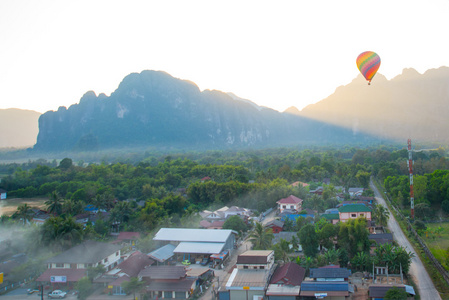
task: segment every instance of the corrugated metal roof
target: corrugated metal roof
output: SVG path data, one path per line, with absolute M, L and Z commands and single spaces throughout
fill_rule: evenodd
M 164 246 L 160 248 L 159 248 L 148 254 L 151 258 L 159 262 L 163 262 L 172 257 L 174 254 L 173 252 L 176 247 L 177 246 L 170 244 L 168 244 Z
M 160 241 L 169 241 L 192 242 L 213 242 L 222 243 L 226 242 L 229 237 L 233 232 L 232 230 L 216 229 L 218 230 L 198 229 L 176 228 L 163 228 L 158 231 L 153 240 Z
M 348 282 L 316 282 L 312 281 L 308 282 L 304 280 L 301 284 L 301 292 L 310 291 L 320 291 L 318 292 L 324 291 L 322 292 L 329 291 L 343 291 L 347 292 L 349 288 L 349 286 Z
M 299 296 L 300 290 L 300 286 L 289 286 L 274 284 L 270 284 L 267 290 L 266 295 L 271 296 Z
M 339 212 L 371 212 L 371 209 L 363 204 L 347 204 L 349 205 L 345 205 L 339 208 Z
M 283 285 L 299 286 L 303 280 L 305 276 L 305 272 L 306 270 L 297 264 L 292 262 L 289 262 L 277 268 L 272 277 L 270 283 L 275 284 L 279 283 Z
M 311 268 L 310 271 L 310 278 L 347 278 L 351 275 L 351 271 L 346 268 Z
M 328 220 L 332 220 L 339 219 L 339 214 L 337 213 L 330 213 L 326 214 L 322 214 L 321 217 L 323 217 L 327 219 Z
M 225 245 L 225 243 L 213 243 L 193 242 L 182 242 L 174 249 L 173 253 L 194 253 L 209 254 L 213 254 L 220 253 L 223 249 Z
M 234 269 L 226 285 L 226 289 L 241 289 L 242 287 L 263 288 L 267 286 L 268 280 L 269 274 L 270 276 L 270 271 L 266 269 L 262 270 L 237 269 Z
M 183 292 L 187 292 L 191 290 L 194 286 L 196 280 L 192 279 L 181 279 L 183 280 L 172 281 L 174 280 L 164 281 L 152 281 L 144 288 L 148 291 L 164 291 Z
M 384 298 L 386 294 L 390 289 L 395 287 L 399 289 L 404 290 L 406 291 L 406 287 L 403 285 L 395 285 L 377 284 L 373 284 L 369 286 L 369 296 L 375 298 Z
M 153 280 L 172 280 L 176 279 L 177 280 L 185 277 L 186 276 L 186 272 L 185 267 L 181 266 L 150 266 L 140 271 L 138 277 L 146 277 Z
M 273 252 L 273 250 L 249 250 L 237 256 L 237 264 L 267 264 L 268 262 L 269 257 Z
M 121 246 L 111 244 L 88 240 L 58 255 L 47 260 L 47 263 L 97 263 L 112 254 L 121 250 Z

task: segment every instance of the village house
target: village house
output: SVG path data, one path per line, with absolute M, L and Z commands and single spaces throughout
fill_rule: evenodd
M 321 217 L 324 218 L 330 223 L 335 225 L 336 224 L 340 221 L 340 218 L 339 213 L 330 213 L 326 214 L 322 214 Z
M 388 291 L 393 288 L 398 288 L 398 289 L 406 291 L 408 295 L 407 299 L 409 300 L 413 300 L 415 295 L 415 292 L 413 287 L 408 285 L 404 285 L 400 284 L 401 285 L 380 284 L 371 284 L 369 287 L 368 295 L 370 300 L 384 299 Z
M 214 221 L 210 222 L 206 220 L 201 220 L 200 222 L 200 226 L 198 227 L 205 229 L 222 229 L 225 222 L 225 221 L 220 220 L 218 221 Z
M 351 275 L 351 271 L 346 268 L 341 268 L 337 267 L 330 267 L 312 268 L 310 269 L 310 273 L 309 278 L 313 279 L 316 281 L 348 281 L 348 280 Z
M 162 265 L 167 264 L 173 261 L 173 257 L 175 256 L 175 253 L 173 252 L 176 247 L 175 245 L 171 244 L 167 244 L 155 250 L 148 254 L 148 256 L 152 259 L 156 261 L 157 265 Z
M 177 228 L 161 228 L 156 234 L 153 239 L 155 241 L 161 246 L 168 244 L 172 244 L 177 247 L 172 251 L 176 256 L 176 261 L 188 261 L 191 263 L 200 263 L 205 258 L 209 258 L 211 254 L 219 254 L 227 249 L 230 253 L 234 248 L 237 232 L 230 230 L 217 230 L 199 229 Z
M 317 187 L 316 189 L 308 191 L 310 192 L 308 193 L 319 195 L 321 196 L 323 194 L 324 188 L 321 186 Z
M 342 206 L 339 209 L 339 216 L 340 222 L 345 222 L 351 219 L 357 219 L 358 217 L 362 217 L 368 220 L 369 221 L 371 221 L 371 209 L 368 207 L 362 204 L 350 204 Z
M 357 196 L 362 196 L 363 193 L 365 189 L 363 188 L 350 188 L 349 187 L 348 192 L 351 198 L 353 198 Z
M 304 299 L 317 299 L 340 300 L 344 300 L 349 298 L 351 288 L 348 282 L 343 281 L 339 282 L 328 282 L 306 281 L 301 282 L 301 286 L 300 297 L 312 297 Z
M 0 189 L 0 200 L 4 200 L 7 199 L 7 191 L 3 189 Z
M 293 211 L 300 212 L 302 209 L 302 204 L 303 200 L 293 195 L 290 195 L 289 197 L 281 199 L 275 203 L 279 204 L 278 205 L 278 209 L 281 214 L 285 209 L 295 210 Z
M 37 225 L 43 225 L 47 219 L 48 219 L 52 216 L 46 212 L 46 211 L 38 209 L 32 209 L 33 213 L 31 221 L 31 223 L 33 223 Z
M 237 258 L 236 268 L 232 272 L 226 284 L 226 291 L 219 292 L 219 299 L 227 299 L 231 300 L 240 299 L 248 299 L 259 300 L 263 299 L 268 285 L 269 278 L 271 277 L 274 267 L 274 250 L 251 250 L 240 254 Z
M 210 229 L 212 228 L 216 229 L 221 228 L 225 220 L 232 216 L 238 215 L 246 222 L 252 213 L 250 209 L 242 208 L 237 206 L 233 206 L 229 207 L 226 206 L 214 211 L 205 210 L 199 213 L 203 219 L 200 223 L 201 227 Z
M 138 277 L 140 278 L 146 283 L 145 288 L 146 292 L 149 294 L 151 299 L 162 299 L 169 298 L 186 299 L 190 297 L 191 293 L 196 287 L 196 279 L 187 278 L 187 273 L 184 266 L 151 266 L 139 272 Z
M 284 222 L 283 222 L 279 220 L 275 219 L 269 222 L 264 226 L 267 228 L 271 228 L 273 233 L 276 234 L 282 231 L 283 229 Z
M 299 297 L 301 284 L 304 279 L 305 275 L 305 269 L 293 262 L 289 262 L 277 268 L 272 277 L 268 286 L 266 294 L 269 300 L 296 300 L 297 297 Z
M 121 259 L 121 246 L 89 240 L 67 250 L 58 255 L 47 260 L 48 269 L 35 280 L 39 282 L 46 282 L 51 283 L 53 287 L 62 288 L 62 289 L 73 288 L 73 284 L 86 275 L 87 268 L 92 267 L 96 267 L 102 264 L 107 272 L 117 266 Z
M 140 238 L 140 233 L 138 232 L 120 232 L 118 236 L 117 235 L 116 243 L 120 244 L 121 245 L 125 245 L 131 247 L 131 248 L 135 246 Z
M 155 263 L 148 255 L 144 254 L 139 251 L 135 251 L 128 257 L 113 269 L 98 278 L 94 279 L 94 283 L 102 283 L 108 287 L 108 291 L 114 295 L 122 295 L 126 294 L 122 287 L 122 283 L 129 281 L 131 277 L 137 277 L 141 270 Z

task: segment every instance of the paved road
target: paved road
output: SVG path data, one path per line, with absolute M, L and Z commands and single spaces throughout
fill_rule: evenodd
M 404 247 L 409 251 L 415 254 L 415 258 L 412 258 L 412 262 L 409 273 L 412 275 L 417 286 L 421 299 L 425 300 L 429 299 L 436 300 L 441 299 L 441 298 L 432 281 L 427 272 L 420 259 L 417 255 L 414 249 L 402 231 L 392 213 L 390 211 L 390 217 L 388 221 L 388 226 L 393 234 L 394 239 L 396 240 L 398 244 Z M 373 190 L 375 194 L 375 197 L 378 203 L 388 208 L 381 194 L 376 187 L 371 181 L 370 185 Z
M 252 243 L 245 239 L 239 246 L 236 250 L 232 251 L 229 259 L 226 264 L 225 268 L 220 270 L 215 269 L 215 278 L 213 282 L 213 287 L 216 289 L 219 285 L 221 288 L 221 290 L 224 290 L 232 268 L 236 264 L 238 255 L 246 251 L 251 249 Z M 200 298 L 199 300 L 212 300 L 213 298 L 212 289 L 212 285 Z M 271 211 L 262 221 L 264 225 L 275 218 L 276 214 L 275 210 Z

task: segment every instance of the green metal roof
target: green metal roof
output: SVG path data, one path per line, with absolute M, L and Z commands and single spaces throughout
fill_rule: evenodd
M 339 208 L 339 212 L 371 212 L 371 209 L 368 207 L 362 204 L 348 204 L 350 205 L 345 205 Z
M 322 214 L 321 217 L 323 217 L 329 220 L 339 219 L 339 214 L 337 213 L 333 213 L 329 214 Z

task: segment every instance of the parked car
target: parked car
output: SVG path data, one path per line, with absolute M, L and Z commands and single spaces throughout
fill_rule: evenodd
M 206 266 L 209 262 L 209 258 L 203 258 L 200 264 L 204 266 Z
M 27 292 L 28 294 L 39 293 L 40 290 L 37 288 L 31 288 L 27 290 Z
M 65 297 L 67 293 L 60 290 L 55 290 L 47 295 L 49 296 L 47 297 L 51 298 L 55 298 L 60 299 Z

